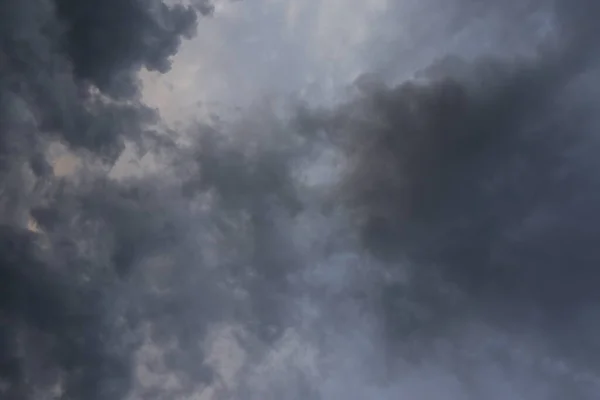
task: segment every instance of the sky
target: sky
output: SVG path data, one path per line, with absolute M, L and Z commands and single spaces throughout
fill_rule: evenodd
M 272 400 L 595 400 L 600 392 L 599 294 L 600 178 L 598 174 L 600 59 L 596 49 L 600 6 L 591 0 L 20 0 L 0 0 L 0 396 L 12 400 Z
M 222 107 L 247 106 L 258 98 L 296 96 L 318 104 L 340 101 L 346 88 L 362 74 L 375 74 L 387 82 L 395 82 L 405 78 L 447 52 L 473 57 L 483 52 L 491 54 L 513 54 L 525 51 L 531 46 L 532 37 L 541 36 L 547 28 L 543 10 L 537 15 L 527 15 L 522 26 L 502 25 L 493 11 L 458 28 L 445 21 L 444 13 L 436 2 L 373 0 L 364 1 L 314 0 L 303 2 L 287 0 L 262 0 L 253 2 L 237 1 L 220 1 L 215 3 L 216 11 L 213 17 L 199 24 L 196 37 L 182 44 L 170 72 L 165 75 L 149 75 L 145 89 L 150 102 L 159 106 L 164 113 L 197 113 L 199 109 L 209 113 Z M 429 15 L 431 27 L 419 23 L 418 15 Z

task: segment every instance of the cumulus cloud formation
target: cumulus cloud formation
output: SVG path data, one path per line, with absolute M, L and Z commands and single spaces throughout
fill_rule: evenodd
M 585 302 L 594 300 L 596 279 L 594 250 L 585 246 L 596 227 L 595 195 L 597 182 L 592 159 L 586 153 L 596 146 L 596 126 L 590 101 L 595 95 L 597 56 L 589 45 L 597 36 L 597 27 L 580 16 L 596 13 L 595 5 L 587 2 L 563 4 L 556 1 L 556 38 L 540 45 L 537 52 L 524 57 L 505 60 L 492 58 L 466 63 L 454 58 L 445 58 L 420 73 L 417 79 L 392 88 L 365 88 L 367 94 L 326 116 L 327 128 L 337 137 L 350 137 L 355 156 L 347 185 L 356 206 L 364 215 L 363 236 L 369 247 L 390 253 L 403 249 L 415 259 L 440 264 L 483 296 L 502 293 L 502 302 L 509 303 L 523 297 L 536 298 L 547 312 L 568 311 L 570 315 Z
M 598 365 L 598 249 L 600 180 L 597 173 L 597 101 L 598 59 L 595 51 L 600 7 L 590 0 L 507 2 L 454 0 L 440 9 L 437 0 L 402 5 L 375 1 L 366 8 L 405 20 L 411 11 L 422 26 L 435 26 L 427 36 L 410 23 L 406 31 L 415 33 L 413 47 L 458 36 L 451 50 L 485 20 L 492 26 L 485 46 L 474 45 L 461 55 L 439 50 L 429 67 L 404 58 L 414 53 L 404 50 L 371 62 L 340 104 L 327 107 L 274 101 L 254 104 L 232 119 L 194 122 L 172 133 L 141 97 L 140 69 L 166 73 L 180 45 L 216 7 L 212 2 L 196 1 L 187 6 L 156 1 L 5 0 L 0 5 L 0 393 L 7 399 L 452 399 L 594 399 L 600 388 Z M 115 165 L 127 149 L 152 158 L 153 169 L 138 175 L 115 176 Z M 526 45 L 511 54 L 495 51 L 512 42 L 516 31 Z M 390 28 L 386 34 L 400 36 L 400 29 Z M 401 39 L 387 41 L 391 52 Z

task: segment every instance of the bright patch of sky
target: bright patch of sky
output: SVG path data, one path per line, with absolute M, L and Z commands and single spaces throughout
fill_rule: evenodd
M 206 112 L 219 112 L 245 106 L 259 98 L 266 96 L 286 96 L 292 94 L 317 102 L 332 100 L 338 90 L 356 78 L 368 65 L 365 50 L 377 35 L 376 23 L 384 17 L 389 0 L 255 0 L 253 1 L 217 2 L 215 16 L 200 20 L 197 36 L 184 44 L 174 60 L 172 71 L 165 77 L 144 73 L 146 98 L 160 109 L 167 119 L 180 119 Z

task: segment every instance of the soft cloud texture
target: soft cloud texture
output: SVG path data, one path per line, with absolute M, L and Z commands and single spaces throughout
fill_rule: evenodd
M 589 0 L 473 1 L 295 1 L 189 2 L 188 7 L 155 1 L 85 2 L 32 1 L 0 4 L 0 157 L 0 393 L 8 399 L 366 399 L 595 399 L 598 392 L 598 251 L 597 100 L 598 62 L 595 51 L 599 6 Z

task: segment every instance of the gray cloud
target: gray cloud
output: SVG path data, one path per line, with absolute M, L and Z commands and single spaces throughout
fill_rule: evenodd
M 67 398 L 122 398 L 130 392 L 132 374 L 131 361 L 136 340 L 130 340 L 137 310 L 118 300 L 123 284 L 118 277 L 135 258 L 143 243 L 170 243 L 168 230 L 160 220 L 138 227 L 143 210 L 138 204 L 128 205 L 118 184 L 99 181 L 92 174 L 76 185 L 54 177 L 46 154 L 52 142 L 61 142 L 84 159 L 112 162 L 120 155 L 126 140 L 140 140 L 154 135 L 151 128 L 158 122 L 155 113 L 140 103 L 136 73 L 142 67 L 163 72 L 169 68 L 169 59 L 176 51 L 181 39 L 191 35 L 196 22 L 196 9 L 165 5 L 161 2 L 112 2 L 28 1 L 18 3 L 3 1 L 0 5 L 0 145 L 2 193 L 0 215 L 2 227 L 0 277 L 2 282 L 0 343 L 0 389 L 6 398 L 23 399 L 44 396 Z M 27 228 L 30 213 L 36 220 L 36 233 Z M 211 8 L 200 8 L 205 14 Z M 120 228 L 113 224 L 125 222 Z
M 161 119 L 139 99 L 138 69 L 165 71 L 181 40 L 192 34 L 197 12 L 210 13 L 208 2 L 189 8 L 146 2 L 56 2 L 0 4 L 6 24 L 0 24 L 0 135 L 2 160 L 0 222 L 0 391 L 9 398 L 177 398 L 211 388 L 214 398 L 348 398 L 450 398 L 592 399 L 597 385 L 595 308 L 597 211 L 595 85 L 598 70 L 594 50 L 598 7 L 591 1 L 509 3 L 455 1 L 443 12 L 440 32 L 456 33 L 483 15 L 498 21 L 497 26 L 522 33 L 532 52 L 517 57 L 498 54 L 474 60 L 446 56 L 399 86 L 386 86 L 384 75 L 365 76 L 354 87 L 358 94 L 332 109 L 295 110 L 292 117 L 268 106 L 251 108 L 234 122 L 190 126 L 185 147 L 154 132 Z M 116 180 L 105 174 L 128 142 L 142 143 L 159 162 L 158 172 Z M 233 342 L 245 352 L 232 379 L 211 360 L 208 338 L 221 325 L 233 326 Z M 54 176 L 47 153 L 54 141 L 61 141 L 84 165 L 68 177 Z M 552 33 L 542 37 L 526 25 L 533 13 L 552 20 Z
M 309 130 L 322 129 L 348 149 L 350 168 L 342 192 L 357 213 L 364 245 L 393 266 L 407 258 L 414 267 L 415 280 L 408 289 L 399 284 L 382 290 L 390 332 L 406 341 L 416 330 L 421 337 L 445 335 L 443 327 L 477 318 L 510 330 L 537 329 L 543 340 L 549 340 L 566 353 L 596 365 L 595 357 L 587 357 L 594 344 L 595 327 L 584 321 L 599 302 L 595 288 L 600 278 L 596 266 L 598 258 L 594 241 L 598 227 L 598 182 L 593 152 L 597 151 L 595 99 L 598 65 L 593 45 L 599 34 L 588 16 L 599 14 L 594 2 L 554 2 L 553 7 L 538 1 L 533 11 L 555 15 L 555 35 L 529 56 L 506 59 L 497 56 L 472 62 L 450 57 L 433 64 L 411 81 L 389 88 L 362 80 L 363 95 L 337 109 L 301 117 L 300 124 Z M 404 296 L 416 296 L 415 302 L 430 308 L 432 313 L 419 329 L 404 317 Z M 452 303 L 433 285 L 432 277 L 439 275 L 467 297 Z M 465 17 L 471 15 L 471 5 L 460 4 Z M 489 8 L 504 11 L 505 7 L 491 3 Z

